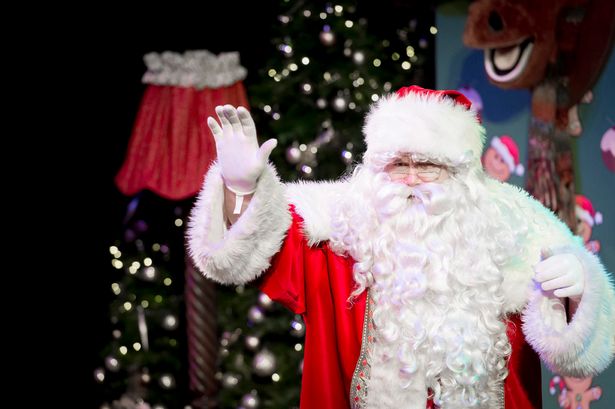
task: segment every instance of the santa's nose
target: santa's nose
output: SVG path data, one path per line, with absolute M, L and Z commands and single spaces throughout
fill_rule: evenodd
M 415 186 L 423 182 L 421 182 L 421 181 L 415 173 L 412 172 L 402 180 L 403 183 L 409 186 Z

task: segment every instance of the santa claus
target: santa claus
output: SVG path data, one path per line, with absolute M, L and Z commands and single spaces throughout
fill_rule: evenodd
M 218 120 L 207 119 L 216 140 L 219 161 L 210 168 L 189 224 L 189 246 L 194 262 L 206 276 L 221 283 L 238 284 L 255 280 L 265 293 L 304 318 L 306 329 L 301 408 L 422 408 L 434 404 L 444 408 L 541 408 L 539 356 L 554 372 L 579 377 L 596 374 L 608 366 L 615 351 L 614 339 L 615 297 L 612 283 L 600 263 L 551 212 L 517 188 L 486 176 L 480 164 L 485 132 L 468 100 L 457 91 L 431 91 L 412 85 L 380 99 L 367 115 L 364 131 L 367 148 L 362 162 L 351 176 L 337 182 L 282 184 L 267 159 L 277 141 L 269 140 L 259 148 L 253 121 L 245 108 L 217 107 Z M 566 302 L 572 306 L 567 317 Z

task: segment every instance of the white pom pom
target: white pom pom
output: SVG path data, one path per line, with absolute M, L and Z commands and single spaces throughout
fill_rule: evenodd
M 601 213 L 600 212 L 596 212 L 594 219 L 596 224 L 598 225 L 602 223 L 603 219 L 603 217 Z
M 522 164 L 518 164 L 516 167 L 515 172 L 518 176 L 522 176 L 524 173 L 524 166 Z

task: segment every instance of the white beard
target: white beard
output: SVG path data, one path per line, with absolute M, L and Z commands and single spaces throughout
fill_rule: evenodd
M 503 228 L 478 219 L 485 217 L 470 201 L 462 184 L 452 179 L 440 185 L 423 184 L 420 191 L 387 181 L 385 176 L 365 174 L 357 176 L 355 195 L 339 208 L 345 214 L 332 241 L 333 248 L 350 254 L 357 262 L 354 269 L 354 277 L 358 287 L 355 295 L 367 287 L 374 302 L 373 313 L 376 340 L 370 355 L 371 372 L 368 384 L 368 408 L 425 408 L 428 387 L 435 393 L 434 401 L 443 408 L 490 407 L 498 396 L 498 384 L 506 375 L 506 361 L 510 348 L 502 319 L 503 298 L 501 288 L 502 276 L 491 255 L 493 250 L 489 240 L 489 230 Z

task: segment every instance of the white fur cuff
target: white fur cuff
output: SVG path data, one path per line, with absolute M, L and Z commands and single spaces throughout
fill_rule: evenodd
M 615 295 L 612 281 L 597 257 L 578 246 L 563 246 L 553 253 L 571 253 L 577 256 L 583 267 L 585 274 L 585 290 L 577 310 L 572 320 L 567 324 L 559 309 L 553 308 L 554 302 L 542 293 L 539 286 L 535 289 L 523 316 L 524 323 L 523 329 L 528 341 L 539 354 L 545 363 L 552 371 L 562 375 L 577 377 L 593 376 L 604 370 L 611 362 L 615 353 Z
M 224 197 L 224 187 L 219 165 L 215 162 L 210 169 L 191 215 L 187 231 L 189 252 L 195 264 L 205 276 L 223 284 L 242 284 L 254 280 L 269 267 L 271 257 L 279 251 L 286 233 L 291 223 L 291 218 L 283 187 L 273 167 L 269 165 L 260 177 L 254 194 L 247 208 L 237 221 L 227 230 L 223 215 Z

